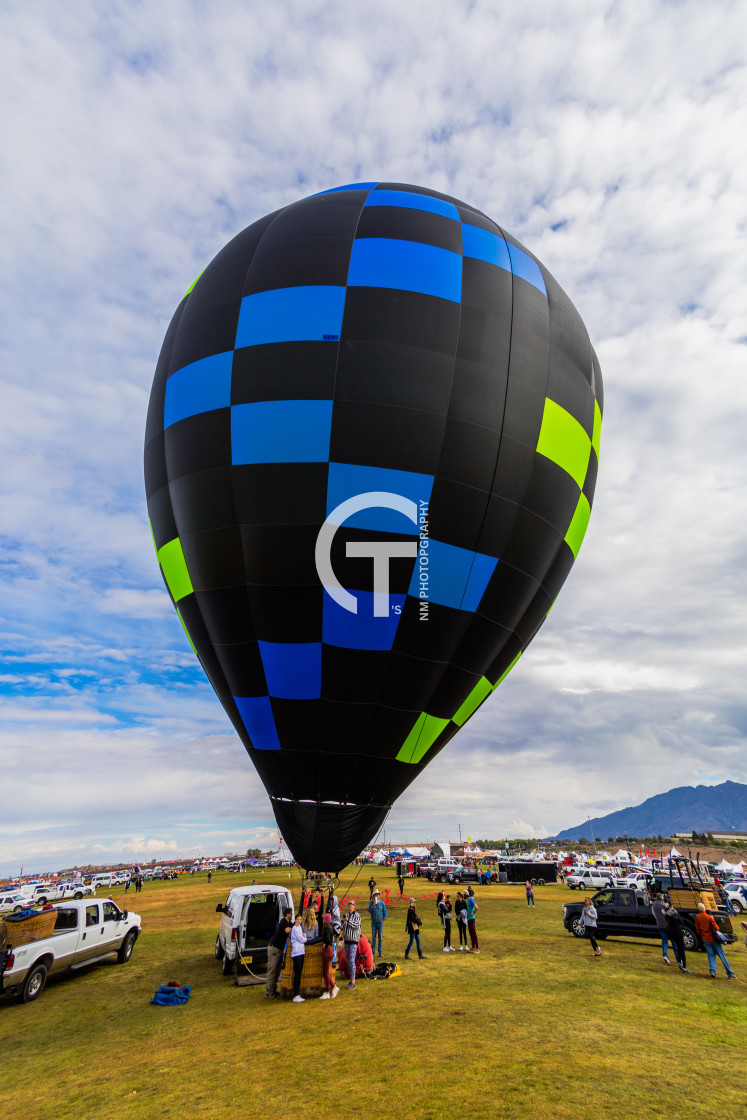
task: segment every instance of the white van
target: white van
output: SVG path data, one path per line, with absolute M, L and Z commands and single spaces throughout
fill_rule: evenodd
M 215 911 L 221 914 L 220 926 L 215 944 L 215 958 L 222 961 L 223 974 L 228 975 L 233 972 L 235 963 L 239 956 L 250 966 L 253 973 L 266 972 L 268 943 L 280 920 L 284 909 L 289 908 L 295 914 L 292 896 L 288 888 L 270 884 L 238 887 L 230 891 L 225 904 L 218 904 Z
M 571 890 L 578 888 L 582 890 L 587 889 L 600 889 L 611 885 L 613 877 L 610 871 L 595 867 L 582 869 L 576 868 L 567 876 L 567 884 Z
M 116 878 L 114 874 L 110 872 L 106 873 L 99 873 L 94 875 L 91 880 L 91 885 L 95 889 L 99 887 L 105 887 L 114 886 Z

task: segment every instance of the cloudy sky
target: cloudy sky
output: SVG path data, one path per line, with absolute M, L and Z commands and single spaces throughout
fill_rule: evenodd
M 747 566 L 745 180 L 747 6 L 718 2 L 513 4 L 428 0 L 358 4 L 297 0 L 246 3 L 7 2 L 0 13 L 2 143 L 0 590 L 0 874 L 109 860 L 266 847 L 278 838 L 264 790 L 184 638 L 159 575 L 148 531 L 142 480 L 142 433 L 154 365 L 169 318 L 193 278 L 231 236 L 271 209 L 340 183 L 398 179 L 448 192 L 487 212 L 544 260 L 582 313 L 601 361 L 607 395 L 600 472 L 590 529 L 576 565 L 542 633 L 500 690 L 397 804 L 386 827 L 393 839 L 546 834 L 683 784 L 746 781 Z

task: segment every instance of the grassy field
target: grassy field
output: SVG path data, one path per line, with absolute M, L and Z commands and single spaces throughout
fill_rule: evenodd
M 343 988 L 336 1001 L 265 1001 L 263 988 L 237 988 L 212 957 L 218 922 L 215 908 L 231 888 L 253 878 L 218 873 L 209 886 L 204 875 L 146 884 L 140 896 L 130 891 L 126 903 L 143 916 L 143 932 L 129 965 L 103 964 L 72 976 L 52 977 L 38 1001 L 26 1006 L 0 999 L 3 1113 L 29 1115 L 36 1120 L 173 1117 L 269 1120 L 292 1110 L 326 1117 L 344 1115 L 428 1120 L 453 1115 L 467 1119 L 526 1117 L 541 1120 L 587 1117 L 736 1117 L 746 1110 L 747 1090 L 743 1067 L 747 1034 L 747 951 L 741 943 L 728 950 L 738 981 L 709 980 L 704 953 L 690 956 L 691 977 L 663 965 L 658 941 L 606 940 L 601 959 L 562 929 L 561 905 L 580 896 L 559 885 L 536 889 L 537 909 L 528 912 L 522 888 L 506 885 L 476 888 L 481 954 L 444 954 L 432 886 L 418 879 L 409 884 L 424 920 L 423 944 L 427 959 L 404 962 L 404 905 L 393 905 L 384 928 L 384 959 L 399 962 L 403 976 L 387 981 L 360 981 L 354 994 Z M 171 1009 L 149 1005 L 158 985 L 172 979 L 194 986 L 189 1004 Z M 364 868 L 352 892 L 366 907 L 369 870 Z M 375 869 L 379 887 L 396 889 L 392 872 Z M 287 869 L 264 872 L 266 881 L 287 883 Z M 354 876 L 351 868 L 342 876 L 340 898 Z M 113 895 L 123 903 L 123 887 Z

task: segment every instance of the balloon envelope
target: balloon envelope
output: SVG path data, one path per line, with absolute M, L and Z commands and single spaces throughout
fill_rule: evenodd
M 368 183 L 342 187 L 291 204 L 251 224 L 221 251 L 184 296 L 169 327 L 156 370 L 147 423 L 144 471 L 152 533 L 165 582 L 196 654 L 266 786 L 282 836 L 306 869 L 337 869 L 356 856 L 377 831 L 396 798 L 498 686 L 541 626 L 574 562 L 588 523 L 596 478 L 603 399 L 601 373 L 585 327 L 566 295 L 538 260 L 482 212 L 438 192 L 406 184 Z

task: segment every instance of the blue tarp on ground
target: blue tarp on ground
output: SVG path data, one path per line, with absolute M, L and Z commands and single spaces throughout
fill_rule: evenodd
M 150 1003 L 159 1005 L 168 1006 L 178 1005 L 186 1003 L 190 996 L 192 988 L 188 985 L 178 986 L 162 985 L 156 992 Z

